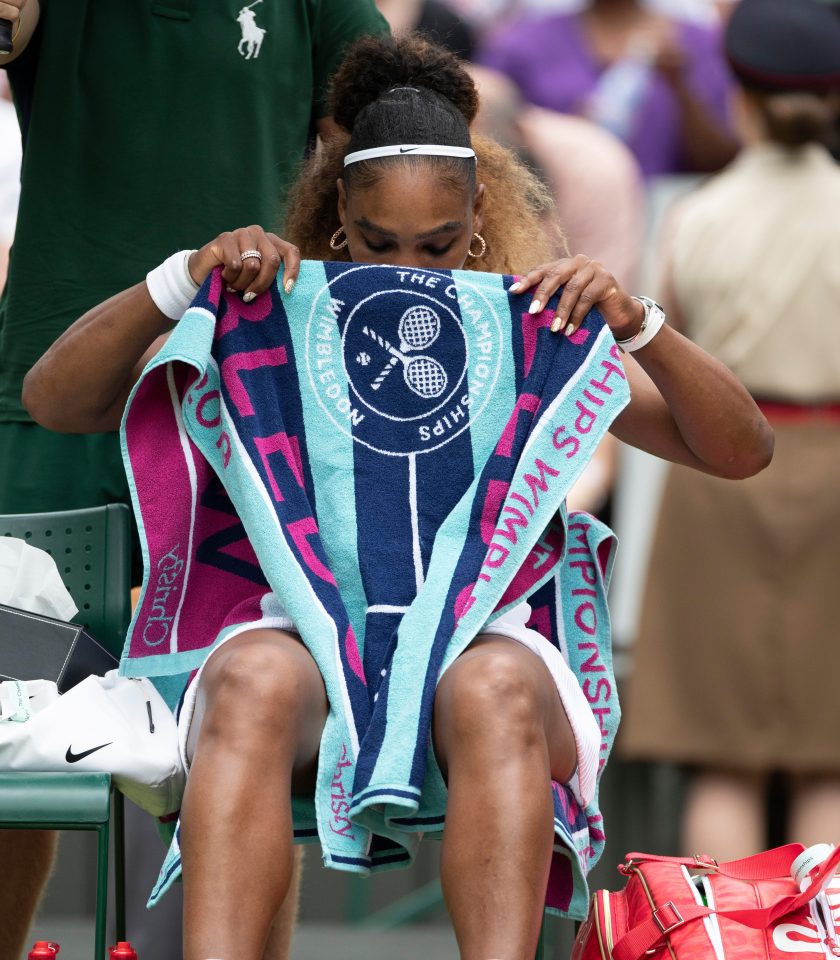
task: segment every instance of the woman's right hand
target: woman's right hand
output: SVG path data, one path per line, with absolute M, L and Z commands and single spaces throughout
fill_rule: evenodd
M 300 269 L 300 253 L 297 247 L 272 233 L 268 233 L 259 226 L 253 225 L 223 233 L 191 255 L 188 262 L 188 269 L 194 281 L 200 285 L 216 266 L 222 265 L 222 277 L 229 291 L 240 292 L 245 302 L 250 302 L 273 283 L 282 263 L 284 269 L 283 288 L 288 295 L 291 291 Z M 254 256 L 242 257 L 248 251 L 258 251 L 262 258 Z

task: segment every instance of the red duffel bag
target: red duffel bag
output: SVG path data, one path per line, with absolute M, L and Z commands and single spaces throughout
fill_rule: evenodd
M 615 893 L 600 889 L 593 895 L 588 916 L 576 938 L 571 960 L 782 960 L 816 960 L 840 957 L 840 878 L 834 874 L 840 858 L 840 849 L 821 844 L 806 849 L 800 844 L 790 844 L 748 858 L 720 864 L 710 857 L 681 858 L 629 853 L 618 871 L 628 878 L 624 889 Z

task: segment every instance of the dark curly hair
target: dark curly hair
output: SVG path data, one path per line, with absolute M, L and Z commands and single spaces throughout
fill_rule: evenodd
M 552 258 L 563 237 L 553 220 L 553 200 L 542 182 L 508 150 L 482 137 L 471 138 L 469 127 L 478 112 L 479 100 L 474 82 L 456 56 L 416 35 L 402 38 L 366 37 L 354 42 L 333 78 L 330 91 L 331 114 L 345 133 L 329 140 L 318 153 L 306 160 L 290 193 L 283 236 L 298 245 L 306 258 L 329 260 L 346 259 L 346 250 L 335 252 L 329 247 L 329 238 L 339 225 L 337 180 L 343 177 L 348 189 L 365 189 L 375 184 L 391 164 L 430 165 L 444 182 L 472 193 L 478 180 L 486 185 L 483 234 L 487 244 L 487 256 L 467 263 L 468 268 L 503 273 L 520 273 Z M 477 160 L 440 156 L 387 156 L 342 166 L 344 158 L 349 152 L 398 143 L 429 143 L 474 148 Z

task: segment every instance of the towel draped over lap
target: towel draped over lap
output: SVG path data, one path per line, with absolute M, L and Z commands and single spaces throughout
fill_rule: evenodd
M 581 685 L 601 732 L 600 755 L 582 759 L 570 784 L 553 783 L 555 842 L 546 906 L 560 914 L 583 917 L 587 906 L 586 874 L 604 847 L 597 783 L 619 720 L 605 595 L 615 546 L 610 531 L 588 514 L 566 515 L 565 497 L 629 395 L 619 351 L 600 315 L 592 310 L 572 338 L 550 334 L 553 309 L 529 315 L 530 294 L 508 294 L 513 277 L 464 271 L 413 270 L 387 266 L 305 262 L 290 297 L 276 284 L 250 304 L 227 292 L 217 268 L 132 392 L 122 427 L 122 442 L 145 558 L 144 582 L 121 664 L 123 674 L 168 680 L 191 675 L 222 640 L 256 626 L 278 626 L 290 615 L 323 676 L 331 707 L 321 741 L 315 796 L 292 798 L 296 838 L 319 840 L 325 865 L 362 874 L 411 862 L 422 834 L 442 831 L 447 791 L 431 747 L 430 727 L 436 684 L 449 665 L 492 620 L 528 599 L 533 627 L 559 651 Z M 177 828 L 150 902 L 156 902 L 181 870 Z

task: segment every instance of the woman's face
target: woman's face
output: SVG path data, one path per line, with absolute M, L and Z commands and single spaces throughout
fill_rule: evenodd
M 386 168 L 381 178 L 369 188 L 346 190 L 344 179 L 339 181 L 339 216 L 345 230 L 350 258 L 359 263 L 376 263 L 432 269 L 461 269 L 465 263 L 473 234 L 481 230 L 484 186 L 479 184 L 473 196 L 436 176 L 432 167 L 395 164 Z

